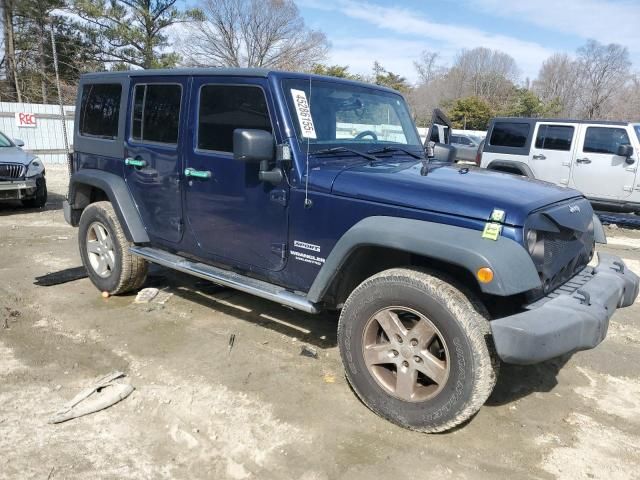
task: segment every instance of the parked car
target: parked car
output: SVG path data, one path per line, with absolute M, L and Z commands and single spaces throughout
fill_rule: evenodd
M 598 207 L 627 211 L 640 211 L 640 179 L 637 174 L 640 145 L 640 125 L 626 122 L 558 120 L 519 118 L 498 118 L 491 120 L 486 143 L 482 151 L 481 166 L 491 170 L 499 170 L 578 189 Z
M 150 70 L 85 74 L 80 79 L 75 121 L 73 170 L 64 218 L 78 229 L 80 256 L 95 287 L 114 296 L 142 287 L 150 261 L 312 314 L 327 310 L 340 310 L 337 340 L 348 379 L 357 395 L 372 411 L 404 427 L 427 432 L 447 431 L 473 416 L 492 392 L 501 361 L 527 365 L 600 344 L 615 309 L 633 304 L 640 281 L 616 255 L 600 254 L 597 268 L 589 268 L 597 242 L 605 242 L 605 233 L 587 200 L 577 191 L 498 172 L 460 167 L 427 159 L 403 96 L 388 88 L 335 78 L 263 69 L 202 69 Z M 338 122 L 359 125 L 350 138 L 336 136 Z
M 18 139 L 12 140 L 0 131 L 0 201 L 9 200 L 20 200 L 25 207 L 36 208 L 44 206 L 47 200 L 47 191 L 44 165 L 40 159 L 34 155 L 23 150 L 24 142 Z
M 478 151 L 482 138 L 480 137 L 468 134 L 452 133 L 451 136 L 451 145 L 456 148 L 456 161 L 461 162 L 466 162 L 475 163 Z

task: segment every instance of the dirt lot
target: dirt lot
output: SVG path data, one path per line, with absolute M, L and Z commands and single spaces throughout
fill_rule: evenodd
M 599 348 L 529 368 L 504 366 L 496 390 L 488 403 L 469 424 L 453 432 L 430 436 L 403 430 L 375 416 L 358 401 L 344 380 L 335 338 L 337 318 L 333 316 L 313 317 L 156 267 L 147 282 L 174 294 L 165 304 L 134 305 L 132 296 L 103 299 L 87 278 L 54 287 L 34 286 L 34 277 L 80 265 L 75 230 L 64 223 L 61 207 L 66 180 L 62 168 L 49 168 L 50 200 L 45 211 L 31 211 L 11 206 L 0 207 L 0 478 L 104 478 L 321 479 L 418 478 L 440 476 L 460 478 L 640 478 L 640 306 L 636 305 L 615 314 L 607 339 Z M 125 370 L 136 389 L 128 399 L 102 412 L 58 425 L 47 424 L 49 416 L 95 378 L 117 369 Z M 635 271 L 640 271 L 640 232 L 609 228 L 610 244 L 602 250 L 619 253 Z M 303 344 L 318 350 L 317 360 L 299 355 Z M 233 348 L 229 350 L 229 335 L 236 334 Z

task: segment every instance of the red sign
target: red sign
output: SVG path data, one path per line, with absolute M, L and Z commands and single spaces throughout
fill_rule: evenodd
M 35 114 L 31 113 L 23 112 L 15 112 L 16 125 L 19 127 L 35 127 L 37 126 L 36 122 L 36 118 Z

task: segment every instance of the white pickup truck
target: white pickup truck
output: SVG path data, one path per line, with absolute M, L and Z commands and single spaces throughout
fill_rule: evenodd
M 482 151 L 480 166 L 492 170 L 497 170 L 538 179 L 579 190 L 596 205 L 601 208 L 625 211 L 640 211 L 640 179 L 637 174 L 640 148 L 640 124 L 624 122 L 534 119 L 528 118 L 495 118 L 490 123 L 486 140 Z

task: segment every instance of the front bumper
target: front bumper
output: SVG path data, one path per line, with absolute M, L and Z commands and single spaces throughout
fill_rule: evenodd
M 36 192 L 37 184 L 36 177 L 23 180 L 18 180 L 0 181 L 0 200 L 18 200 L 32 196 Z
M 528 306 L 525 312 L 491 321 L 491 330 L 498 355 L 505 363 L 520 364 L 535 364 L 565 354 L 593 348 L 599 344 L 606 336 L 609 320 L 617 308 L 630 306 L 635 300 L 638 294 L 640 280 L 632 271 L 627 268 L 619 257 L 603 253 L 598 253 L 599 263 L 595 268 L 588 267 L 569 281 L 552 292 L 547 296 Z

